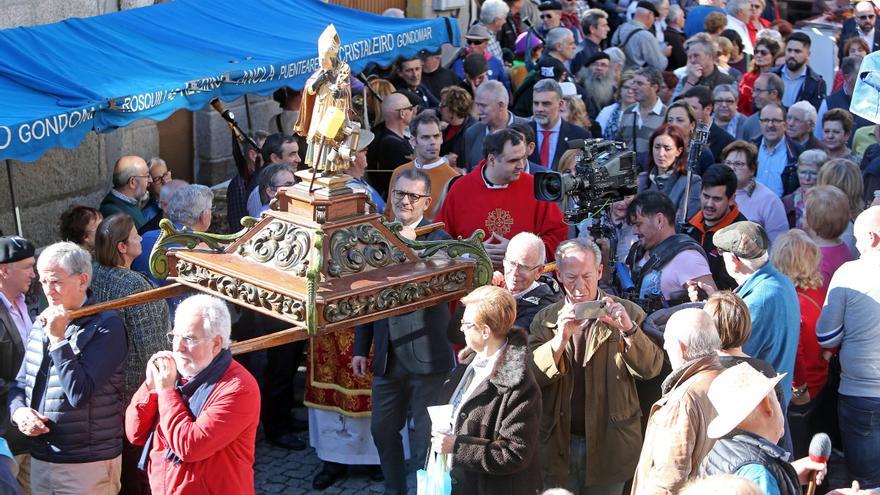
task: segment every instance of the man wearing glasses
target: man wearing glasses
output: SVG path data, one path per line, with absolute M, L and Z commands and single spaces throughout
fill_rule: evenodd
M 496 279 L 500 279 L 500 284 L 512 294 L 516 301 L 516 317 L 514 325 L 528 330 L 536 314 L 543 308 L 560 300 L 562 296 L 559 287 L 553 278 L 542 279 L 542 270 L 546 262 L 546 249 L 541 238 L 529 232 L 521 232 L 512 238 L 509 244 L 502 263 L 503 273 L 496 272 Z
M 454 367 L 453 351 L 446 336 L 450 318 L 447 303 L 434 306 L 356 327 L 352 365 L 355 376 L 366 377 L 370 347 L 374 350 L 373 367 L 371 433 L 378 452 L 384 477 L 386 494 L 405 495 L 406 491 L 405 447 L 401 431 L 406 426 L 407 408 L 411 411 L 416 428 L 411 441 L 413 458 L 420 465 L 429 446 L 430 420 L 426 408 L 429 401 L 445 380 L 446 373 Z M 395 218 L 405 226 L 401 234 L 409 239 L 426 240 L 448 239 L 449 235 L 441 229 L 419 238 L 414 229 L 429 223 L 423 216 L 431 203 L 431 178 L 420 169 L 409 169 L 400 173 L 392 187 L 391 204 Z
M 839 42 L 839 59 L 843 59 L 847 54 L 843 52 L 845 45 L 849 38 L 856 36 L 860 37 L 871 47 L 870 52 L 880 50 L 880 35 L 875 28 L 876 22 L 876 10 L 872 1 L 866 0 L 861 0 L 856 3 L 854 8 L 853 19 L 844 22 Z
M 797 160 L 803 148 L 786 136 L 786 114 L 783 107 L 773 102 L 764 106 L 759 114 L 761 136 L 753 142 L 758 150 L 757 160 L 760 165 L 757 172 L 757 180 L 769 188 L 780 198 L 794 191 L 798 186 L 796 171 Z
M 761 136 L 760 112 L 763 107 L 771 103 L 781 107 L 782 105 L 781 99 L 784 92 L 784 87 L 782 79 L 777 75 L 773 73 L 763 73 L 756 80 L 752 92 L 755 110 L 753 114 L 747 118 L 744 124 L 741 139 L 749 141 L 755 141 Z
M 48 302 L 48 308 L 40 315 L 29 333 L 24 360 L 13 387 L 9 390 L 9 410 L 13 421 L 20 431 L 28 437 L 31 457 L 31 489 L 33 493 L 84 493 L 100 495 L 117 494 L 120 489 L 123 418 L 124 365 L 128 353 L 126 331 L 117 311 L 107 311 L 71 320 L 68 311 L 95 303 L 87 292 L 92 278 L 91 255 L 71 242 L 60 242 L 47 247 L 40 256 L 37 265 L 39 279 Z
M 135 225 L 139 232 L 147 221 L 140 207 L 140 202 L 148 198 L 148 186 L 153 182 L 146 162 L 143 158 L 136 156 L 123 156 L 115 163 L 112 179 L 113 187 L 103 199 L 99 207 L 100 211 L 105 218 L 117 213 L 126 213 L 134 220 Z
M 167 335 L 172 351 L 162 351 L 152 356 L 147 365 L 145 381 L 134 396 L 126 411 L 125 432 L 131 444 L 144 446 L 141 468 L 147 472 L 153 493 L 233 493 L 246 495 L 254 493 L 255 436 L 259 420 L 260 392 L 256 381 L 243 366 L 234 361 L 229 349 L 231 325 L 226 303 L 210 295 L 196 295 L 183 300 L 176 313 L 174 330 Z
M 714 102 L 713 119 L 713 123 L 718 126 L 737 139 L 741 138 L 743 126 L 747 117 L 738 112 L 737 108 L 738 100 L 738 91 L 736 85 L 723 84 L 715 87 L 713 91 Z M 720 157 L 720 152 L 716 157 Z
M 451 68 L 460 79 L 465 80 L 464 62 L 468 55 L 475 53 L 482 55 L 486 60 L 488 70 L 487 74 L 489 79 L 498 81 L 502 83 L 509 92 L 510 88 L 510 80 L 501 58 L 493 55 L 489 49 L 490 44 L 493 39 L 491 32 L 484 25 L 475 25 L 470 27 L 465 37 L 467 44 L 467 48 L 461 52 L 460 56 L 453 64 Z
M 141 209 L 147 221 L 144 231 L 154 230 L 159 228 L 159 221 L 164 215 L 160 203 L 160 195 L 162 187 L 172 180 L 172 174 L 164 160 L 158 157 L 154 157 L 147 161 L 148 169 L 152 181 L 148 187 L 149 198 L 146 203 Z

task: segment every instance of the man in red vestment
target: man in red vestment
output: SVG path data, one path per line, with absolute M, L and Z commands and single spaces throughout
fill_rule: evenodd
M 556 203 L 539 201 L 534 196 L 532 175 L 523 172 L 527 162 L 526 144 L 522 134 L 510 129 L 501 129 L 485 137 L 484 145 L 484 160 L 470 173 L 454 182 L 435 221 L 445 223 L 445 230 L 453 237 L 469 237 L 477 228 L 486 232 L 484 246 L 496 267 L 500 267 L 510 238 L 521 232 L 530 232 L 539 236 L 544 242 L 548 253 L 554 253 L 558 244 L 567 238 L 568 228 L 563 222 L 561 212 Z

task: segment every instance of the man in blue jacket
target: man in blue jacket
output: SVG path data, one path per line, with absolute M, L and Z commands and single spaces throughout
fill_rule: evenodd
M 25 357 L 14 387 L 9 392 L 11 418 L 21 432 L 30 438 L 31 470 L 31 486 L 33 493 L 79 493 L 116 495 L 120 489 L 121 460 L 124 406 L 122 402 L 123 368 L 127 353 L 127 338 L 121 317 L 113 310 L 71 320 L 67 312 L 90 303 L 87 292 L 91 279 L 91 257 L 85 250 L 68 241 L 47 246 L 38 260 L 37 269 L 49 306 L 38 318 L 29 335 Z
M 714 233 L 713 243 L 722 253 L 727 271 L 739 285 L 735 291 L 747 305 L 752 319 L 752 333 L 742 350 L 750 356 L 769 362 L 778 373 L 786 373 L 781 382 L 784 399 L 781 405 L 784 413 L 792 394 L 792 382 L 800 329 L 800 310 L 797 293 L 791 280 L 777 270 L 769 261 L 769 239 L 763 227 L 751 221 L 739 221 Z M 786 420 L 786 432 L 782 446 L 791 452 L 791 439 Z
M 782 98 L 782 103 L 786 108 L 791 107 L 797 101 L 808 101 L 818 111 L 821 103 L 827 93 L 826 83 L 822 77 L 809 66 L 811 43 L 809 36 L 801 32 L 794 32 L 788 38 L 785 49 L 785 64 L 771 70 L 782 78 L 785 89 Z

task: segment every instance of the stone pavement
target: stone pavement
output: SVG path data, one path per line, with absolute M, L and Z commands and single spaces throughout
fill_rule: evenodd
M 361 467 L 350 469 L 349 474 L 327 489 L 319 492 L 312 489 L 312 480 L 321 469 L 322 463 L 312 448 L 297 452 L 275 447 L 261 439 L 257 441 L 256 452 L 255 479 L 257 494 L 283 494 L 287 495 L 316 494 L 336 495 L 341 494 L 373 495 L 383 493 L 383 483 L 371 481 Z M 409 492 L 415 494 L 415 477 L 413 473 L 408 477 Z M 307 441 L 307 433 L 301 433 L 301 437 Z

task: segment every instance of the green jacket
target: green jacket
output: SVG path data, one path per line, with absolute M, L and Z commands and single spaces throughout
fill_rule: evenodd
M 573 372 L 584 372 L 586 385 L 586 423 L 585 427 L 587 451 L 586 467 L 587 485 L 597 485 L 623 482 L 633 476 L 642 446 L 641 412 L 634 379 L 646 380 L 654 377 L 660 373 L 663 360 L 663 351 L 640 330 L 635 333 L 632 345 L 622 354 L 619 349 L 621 336 L 616 329 L 596 320 L 591 323 L 587 346 L 587 366 L 574 370 L 572 343 L 568 342 L 559 364 L 554 361 L 550 342 L 557 332 L 556 320 L 565 301 L 560 301 L 545 308 L 537 314 L 530 327 L 529 347 L 532 353 L 533 372 L 542 392 L 541 454 L 545 486 L 566 485 L 569 471 L 571 416 L 571 400 L 573 385 Z M 633 321 L 640 327 L 645 319 L 645 313 L 634 303 L 611 296 L 614 300 L 622 304 Z M 600 297 L 607 296 L 600 290 Z
M 140 208 L 135 204 L 126 202 L 112 193 L 112 191 L 105 196 L 100 205 L 99 209 L 101 213 L 105 218 L 116 213 L 126 213 L 133 219 L 136 229 L 139 229 L 147 222 Z

